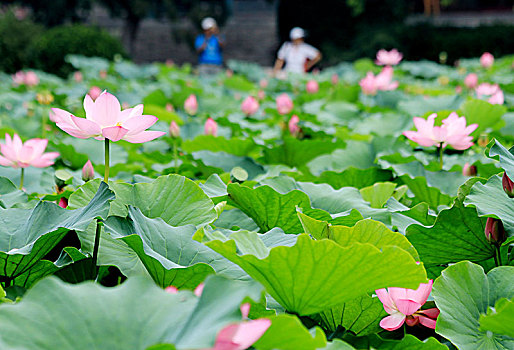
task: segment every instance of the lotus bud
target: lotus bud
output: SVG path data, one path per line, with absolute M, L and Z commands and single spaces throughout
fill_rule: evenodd
M 306 85 L 306 91 L 311 94 L 316 93 L 319 91 L 319 85 L 317 81 L 313 80 L 309 80 Z
M 484 52 L 480 58 L 480 63 L 484 68 L 488 68 L 492 66 L 494 62 L 494 57 L 491 53 L 487 52 Z
M 465 163 L 464 168 L 463 166 L 462 174 L 465 176 L 470 176 L 468 177 L 476 176 L 477 174 L 477 167 L 474 165 L 470 165 L 469 163 Z
M 100 78 L 102 79 L 106 79 L 107 77 L 107 71 L 103 70 L 100 70 L 99 75 Z
M 300 127 L 298 125 L 299 121 L 299 117 L 297 115 L 293 115 L 289 121 L 288 125 L 289 129 L 290 132 L 292 136 L 297 137 L 300 131 Z
M 248 116 L 249 116 L 257 112 L 259 108 L 259 104 L 257 100 L 253 97 L 252 96 L 248 96 L 241 104 L 241 108 L 242 112 Z
M 471 73 L 467 75 L 464 80 L 464 83 L 468 89 L 473 89 L 477 87 L 478 85 L 478 78 L 477 74 L 473 73 Z
M 514 184 L 505 172 L 504 173 L 502 179 L 502 185 L 505 192 L 510 198 L 514 198 Z
M 83 74 L 79 71 L 75 71 L 73 75 L 75 82 L 79 83 L 83 81 Z
M 487 239 L 490 243 L 500 244 L 504 242 L 506 238 L 505 230 L 502 221 L 496 218 L 488 217 L 486 223 L 485 231 L 485 235 Z
M 276 102 L 277 110 L 279 114 L 288 114 L 293 108 L 293 102 L 289 96 L 285 93 L 283 93 L 277 97 Z
M 175 111 L 173 105 L 171 103 L 167 103 L 165 107 L 166 111 L 170 112 L 174 112 Z
M 36 73 L 32 71 L 28 71 L 25 75 L 25 85 L 29 86 L 33 86 L 38 85 L 39 81 L 39 79 Z
M 193 94 L 192 94 L 185 100 L 184 105 L 184 109 L 187 113 L 191 115 L 195 115 L 197 112 L 198 108 L 198 104 L 196 96 Z
M 64 197 L 61 197 L 58 204 L 61 208 L 67 208 L 68 204 L 68 199 Z
M 205 135 L 210 135 L 217 136 L 217 124 L 213 119 L 209 117 L 206 122 L 204 127 L 204 131 Z
M 265 92 L 263 90 L 259 90 L 257 94 L 258 98 L 261 100 L 263 100 L 266 96 Z
M 82 169 L 82 180 L 85 182 L 89 181 L 94 179 L 95 175 L 94 173 L 94 169 L 90 160 L 88 160 L 85 164 Z
M 93 100 L 95 100 L 99 97 L 102 92 L 103 91 L 99 88 L 100 87 L 95 86 L 91 87 L 88 93 Z
M 331 77 L 331 81 L 333 85 L 334 85 L 338 84 L 339 80 L 339 78 L 337 74 L 335 72 Z
M 264 79 L 261 79 L 259 82 L 259 84 L 260 88 L 265 89 L 268 85 L 268 80 Z
M 171 294 L 176 294 L 178 293 L 178 289 L 176 287 L 172 286 L 169 286 L 165 288 L 165 291 Z
M 180 129 L 178 125 L 175 121 L 172 121 L 170 125 L 169 131 L 172 138 L 176 138 L 180 137 Z

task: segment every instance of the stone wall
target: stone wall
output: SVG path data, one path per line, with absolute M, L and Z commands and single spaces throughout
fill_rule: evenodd
M 234 0 L 233 14 L 221 31 L 226 37 L 226 47 L 224 51 L 225 60 L 234 59 L 256 62 L 263 65 L 271 65 L 274 59 L 275 52 L 278 47 L 276 13 L 274 6 L 262 0 Z M 186 63 L 196 63 L 196 55 L 192 47 L 192 41 L 197 33 L 189 19 L 183 18 L 175 21 L 148 19 L 142 21 L 135 43 L 135 51 L 132 58 L 139 63 L 157 61 L 163 61 L 170 59 L 179 64 Z M 103 8 L 95 7 L 91 13 L 88 23 L 104 28 L 113 35 L 121 39 L 123 24 L 121 19 L 111 18 Z

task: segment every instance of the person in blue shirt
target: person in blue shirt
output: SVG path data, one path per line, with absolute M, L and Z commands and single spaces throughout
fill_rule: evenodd
M 212 17 L 203 18 L 201 25 L 205 33 L 198 35 L 195 41 L 195 48 L 198 54 L 198 61 L 199 65 L 198 68 L 199 74 L 216 74 L 221 70 L 223 62 L 222 49 L 224 45 L 224 40 L 219 34 L 219 30 L 216 22 Z

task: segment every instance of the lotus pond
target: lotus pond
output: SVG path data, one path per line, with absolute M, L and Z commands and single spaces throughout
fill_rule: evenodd
M 514 56 L 485 60 L 463 58 L 455 68 L 423 60 L 382 67 L 366 59 L 329 68 L 317 74 L 279 79 L 270 77 L 262 67 L 244 62 L 229 62 L 230 70 L 213 77 L 197 77 L 189 67 L 160 64 L 138 66 L 128 61 L 68 56 L 67 61 L 78 71 L 66 80 L 43 72 L 21 72 L 12 77 L 0 72 L 0 349 L 49 350 L 292 349 L 514 349 L 514 182 L 514 75 Z

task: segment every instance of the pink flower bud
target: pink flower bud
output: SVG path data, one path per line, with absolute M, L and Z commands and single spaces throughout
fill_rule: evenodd
M 475 165 L 471 165 L 467 162 L 464 166 L 462 172 L 463 175 L 466 176 L 476 176 L 477 174 L 477 168 Z
M 339 79 L 338 75 L 334 73 L 331 77 L 331 80 L 332 84 L 336 85 L 337 83 L 338 85 Z
M 477 74 L 473 73 L 471 73 L 467 75 L 464 80 L 464 83 L 468 89 L 474 89 L 478 84 L 478 78 Z
M 242 102 L 241 107 L 242 112 L 249 116 L 257 112 L 259 108 L 259 104 L 257 100 L 253 97 L 249 96 Z
M 462 90 L 462 86 L 458 85 L 457 87 L 456 85 L 455 92 L 458 94 L 462 93 L 463 89 Z
M 99 75 L 101 79 L 106 79 L 107 77 L 107 71 L 103 70 L 100 70 Z
M 279 95 L 276 100 L 277 111 L 281 114 L 288 114 L 293 108 L 293 102 L 289 96 L 285 93 Z
M 178 125 L 175 121 L 172 121 L 170 125 L 169 131 L 172 138 L 176 138 L 180 137 L 180 129 Z
M 171 103 L 167 103 L 165 107 L 166 111 L 170 112 L 174 112 L 174 108 L 172 104 Z
M 204 131 L 205 135 L 210 135 L 217 136 L 217 124 L 213 119 L 209 117 L 206 122 L 204 127 Z
M 509 197 L 514 198 L 514 184 L 505 172 L 504 173 L 502 179 L 502 185 L 505 192 Z
M 94 100 L 95 100 L 101 95 L 102 91 L 99 87 L 95 86 L 92 86 L 89 91 L 88 93 L 90 97 Z
M 79 71 L 75 71 L 73 75 L 75 82 L 79 83 L 83 81 L 83 74 Z
M 485 235 L 488 241 L 492 243 L 500 244 L 504 242 L 506 238 L 506 236 L 503 224 L 501 220 L 490 217 L 488 217 L 486 223 L 485 231 Z
M 491 53 L 487 52 L 484 52 L 480 58 L 480 63 L 484 68 L 488 68 L 492 66 L 494 62 L 494 57 Z
M 86 182 L 94 179 L 95 175 L 94 173 L 94 169 L 90 160 L 88 160 L 85 164 L 82 169 L 82 180 Z
M 317 81 L 313 80 L 309 80 L 306 85 L 306 91 L 311 94 L 316 93 L 319 91 L 319 85 Z
M 292 136 L 297 137 L 300 131 L 300 127 L 298 125 L 299 121 L 299 117 L 297 115 L 293 115 L 290 119 L 288 123 L 289 130 Z
M 178 289 L 176 287 L 172 286 L 169 286 L 165 288 L 165 291 L 171 294 L 176 294 L 178 293 Z
M 268 80 L 265 79 L 261 79 L 259 83 L 260 88 L 265 89 L 268 85 Z
M 264 91 L 263 90 L 259 90 L 257 95 L 259 99 L 259 100 L 263 100 L 264 99 L 266 95 Z
M 39 81 L 39 79 L 36 73 L 32 71 L 28 71 L 25 75 L 25 85 L 30 86 L 34 86 L 38 85 Z
M 185 100 L 184 105 L 184 109 L 187 113 L 191 115 L 195 115 L 197 112 L 198 108 L 198 104 L 196 96 L 193 94 L 192 94 Z
M 61 197 L 58 204 L 61 208 L 67 208 L 68 204 L 68 199 L 64 197 Z

